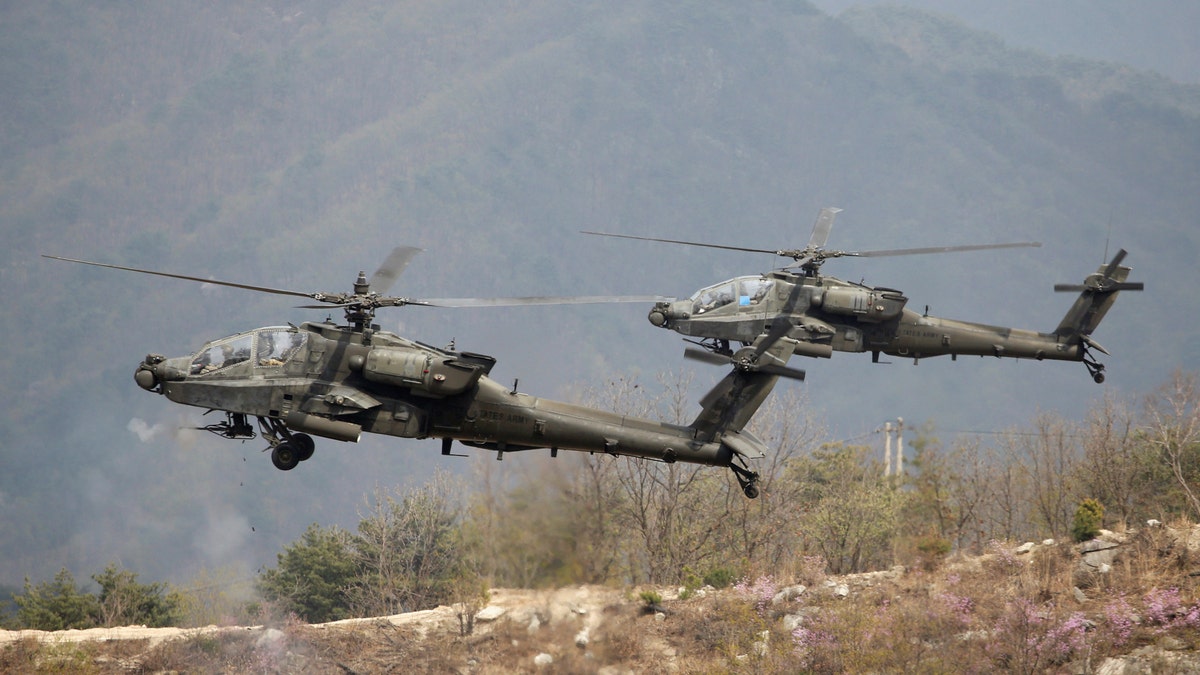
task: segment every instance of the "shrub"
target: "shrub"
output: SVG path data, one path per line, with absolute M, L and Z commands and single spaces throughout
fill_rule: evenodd
M 655 591 L 651 590 L 640 591 L 639 596 L 643 603 L 645 611 L 649 612 L 658 611 L 661 607 L 663 599 L 661 595 Z
M 1072 536 L 1075 542 L 1083 542 L 1095 538 L 1098 534 L 1103 521 L 1104 508 L 1096 499 L 1084 499 L 1075 512 L 1071 532 Z
M 736 575 L 734 571 L 728 568 L 720 567 L 711 570 L 703 576 L 703 580 L 705 584 L 718 589 L 726 588 L 734 582 Z

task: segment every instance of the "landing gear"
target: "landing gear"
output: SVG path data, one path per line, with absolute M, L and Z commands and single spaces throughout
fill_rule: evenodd
M 298 452 L 300 461 L 305 461 L 311 458 L 315 449 L 315 442 L 309 435 L 302 433 L 293 433 L 290 443 L 295 446 Z
M 1085 352 L 1083 362 L 1095 383 L 1099 384 L 1105 382 L 1105 365 L 1092 358 L 1089 353 Z
M 315 443 L 310 435 L 303 433 L 293 433 L 279 419 L 259 417 L 258 422 L 262 436 L 268 441 L 272 462 L 276 468 L 285 471 L 295 468 L 300 462 L 305 461 L 312 457 L 315 449 Z
M 295 468 L 300 462 L 300 457 L 298 449 L 289 441 L 281 443 L 272 449 L 271 456 L 272 461 L 276 468 L 285 471 Z
M 730 468 L 734 473 L 746 497 L 753 500 L 759 496 L 759 487 L 758 489 L 759 474 L 736 464 L 730 464 Z

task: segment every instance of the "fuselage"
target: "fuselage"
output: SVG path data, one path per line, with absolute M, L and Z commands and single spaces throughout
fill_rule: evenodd
M 652 324 L 696 338 L 748 344 L 780 317 L 792 323 L 788 336 L 796 341 L 796 354 L 829 358 L 834 351 L 880 353 L 917 359 L 943 355 L 971 355 L 1079 361 L 1084 356 L 1079 337 L 1068 332 L 1041 332 L 935 317 L 908 310 L 906 296 L 894 289 L 866 286 L 829 277 L 807 277 L 780 271 L 765 275 L 740 277 L 702 289 L 690 298 L 655 304 L 648 315 Z
M 149 356 L 134 378 L 145 388 L 158 391 L 176 403 L 281 421 L 292 430 L 345 441 L 357 441 L 362 432 L 412 438 L 455 439 L 467 445 L 505 451 L 543 448 L 606 453 L 721 466 L 728 466 L 738 439 L 705 439 L 695 428 L 646 420 L 516 392 L 486 377 L 495 361 L 489 356 L 438 349 L 379 330 L 364 334 L 326 323 L 307 323 L 299 327 L 267 327 L 212 341 L 191 356 L 167 359 Z

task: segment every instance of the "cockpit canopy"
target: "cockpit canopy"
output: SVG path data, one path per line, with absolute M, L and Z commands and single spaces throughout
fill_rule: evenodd
M 700 315 L 735 302 L 742 307 L 758 305 L 770 292 L 774 284 L 774 280 L 761 276 L 745 276 L 726 281 L 700 290 L 691 297 L 693 315 Z
M 225 369 L 248 361 L 259 367 L 275 367 L 282 366 L 296 355 L 306 343 L 308 334 L 287 326 L 263 328 L 206 343 L 194 356 L 189 369 L 189 375 L 203 375 Z

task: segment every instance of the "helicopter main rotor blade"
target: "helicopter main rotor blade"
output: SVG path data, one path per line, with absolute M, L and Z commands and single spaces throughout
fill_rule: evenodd
M 822 208 L 815 224 L 806 250 L 816 250 L 824 247 L 832 228 L 835 216 L 844 209 L 834 207 Z
M 422 249 L 406 246 L 395 247 L 369 280 L 371 288 L 374 292 L 381 294 L 387 293 L 403 271 L 411 261 Z
M 1006 243 L 974 245 L 917 248 L 862 251 L 840 251 L 827 253 L 835 253 L 839 256 L 868 257 L 877 257 L 969 251 L 1027 247 L 1042 247 L 1041 242 L 1015 242 L 1013 243 Z
M 224 281 L 136 268 L 42 254 L 42 257 L 51 259 L 113 269 L 128 271 L 197 282 L 218 285 L 274 294 L 319 299 L 320 293 L 309 293 Z
M 611 303 L 652 303 L 666 299 L 662 296 L 530 296 L 526 297 L 490 298 L 436 298 L 420 301 L 420 303 L 432 306 L 454 308 L 493 307 L 536 305 L 602 304 Z
M 749 252 L 766 253 L 776 255 L 781 255 L 780 251 L 775 249 L 764 249 L 730 246 L 697 242 L 621 234 L 586 231 L 581 231 L 581 233 L 591 235 L 667 243 L 736 251 Z

